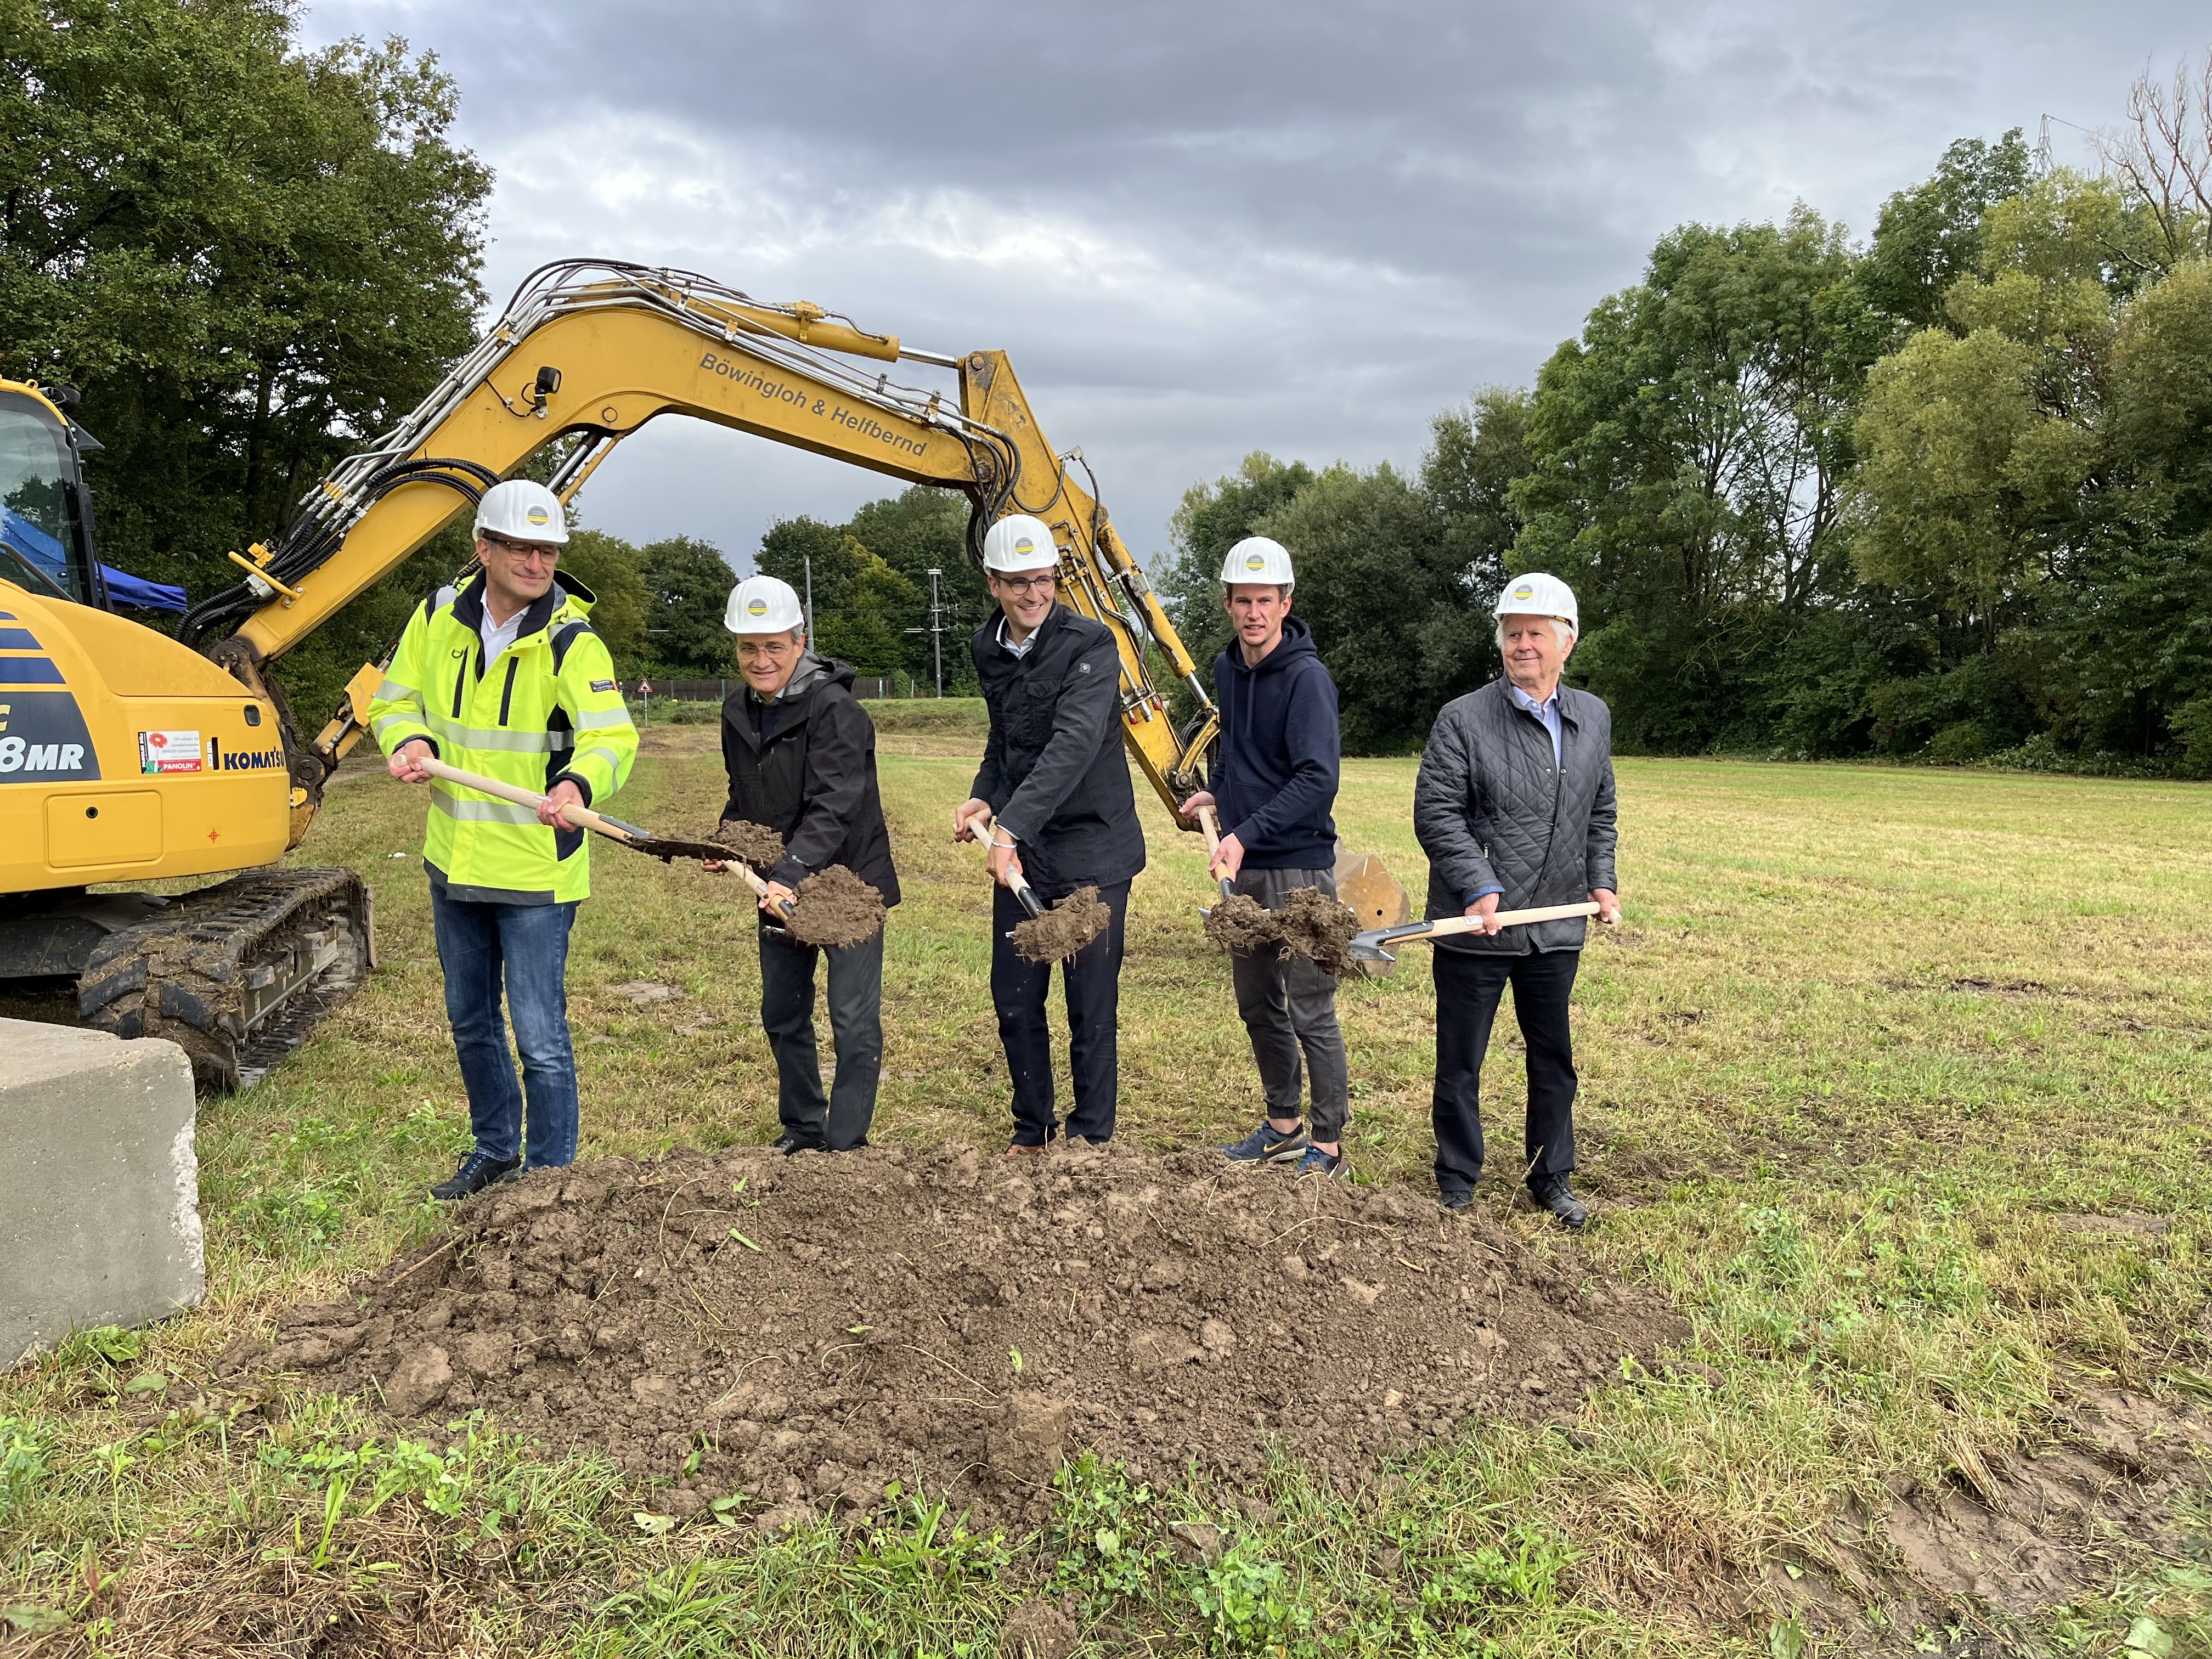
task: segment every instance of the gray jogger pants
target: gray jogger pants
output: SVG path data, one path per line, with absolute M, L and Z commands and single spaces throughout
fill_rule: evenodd
M 1310 1077 L 1311 1104 L 1310 1125 L 1312 1139 L 1327 1144 L 1339 1140 L 1348 1115 L 1348 1061 L 1334 1005 L 1336 979 L 1306 957 L 1232 952 L 1232 977 L 1240 1016 L 1248 1029 L 1270 1117 L 1286 1121 L 1301 1117 L 1302 1073 Z M 1334 898 L 1336 884 L 1329 870 L 1267 869 L 1242 871 L 1233 884 L 1234 890 L 1273 910 L 1297 888 L 1316 886 Z

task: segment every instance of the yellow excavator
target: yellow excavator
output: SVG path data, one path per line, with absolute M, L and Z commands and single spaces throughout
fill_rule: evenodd
M 305 741 L 268 666 L 540 450 L 564 440 L 551 487 L 567 501 L 622 440 L 661 414 L 684 414 L 969 497 L 972 558 L 990 522 L 1017 510 L 1048 522 L 1060 547 L 1064 599 L 1109 627 L 1121 647 L 1122 721 L 1129 752 L 1171 809 L 1200 785 L 1196 769 L 1218 732 L 1212 702 L 1150 583 L 1111 528 L 1081 453 L 1048 443 L 1003 352 L 923 352 L 809 303 L 767 304 L 697 274 L 611 262 L 562 261 L 534 271 L 478 345 L 398 427 L 338 465 L 299 502 L 281 538 L 233 555 L 242 580 L 190 609 L 173 639 L 114 613 L 80 463 L 94 441 L 70 419 L 63 391 L 0 380 L 0 978 L 76 978 L 81 1019 L 122 1036 L 165 1036 L 185 1048 L 204 1086 L 242 1087 L 290 1052 L 374 965 L 368 889 L 353 870 L 276 867 L 309 831 L 328 779 L 362 735 L 382 665 L 365 665 L 319 735 Z M 1177 730 L 1146 652 L 1197 694 L 1197 714 Z M 232 878 L 175 897 L 91 888 L 225 873 Z M 893 381 L 900 363 L 939 372 L 933 386 Z

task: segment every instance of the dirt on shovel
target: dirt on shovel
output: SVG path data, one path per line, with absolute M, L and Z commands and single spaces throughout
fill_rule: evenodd
M 1047 909 L 1043 915 L 1018 924 L 1011 933 L 1018 955 L 1033 963 L 1050 963 L 1072 957 L 1103 933 L 1113 920 L 1110 907 L 1099 899 L 1096 885 L 1083 886 Z
M 771 866 L 781 858 L 786 848 L 782 837 L 767 826 L 740 819 L 724 820 L 708 840 L 728 848 L 733 859 L 760 869 Z
M 1358 919 L 1352 910 L 1316 887 L 1293 890 L 1279 909 L 1268 912 L 1247 895 L 1233 894 L 1212 909 L 1204 925 L 1207 939 L 1225 950 L 1249 954 L 1300 955 L 1309 957 L 1325 971 L 1340 976 L 1358 969 L 1347 946 L 1358 930 Z
M 886 910 L 879 890 L 842 866 L 832 866 L 800 881 L 793 913 L 785 924 L 791 936 L 807 945 L 831 948 L 857 945 L 874 937 L 885 924 Z

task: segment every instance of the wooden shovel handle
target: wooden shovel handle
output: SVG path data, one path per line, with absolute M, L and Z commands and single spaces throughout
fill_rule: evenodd
M 1214 808 L 1211 804 L 1199 807 L 1196 815 L 1206 839 L 1210 861 L 1212 855 L 1218 850 L 1221 838 Z
M 1462 915 L 1407 924 L 1398 928 L 1382 930 L 1386 942 L 1391 943 L 1479 932 L 1481 928 L 1481 919 Z M 1501 927 L 1531 924 L 1547 921 L 1596 915 L 1600 907 L 1594 902 L 1499 912 L 1494 917 Z
M 435 778 L 534 810 L 544 804 L 548 797 L 524 787 L 451 766 L 434 757 L 425 757 L 420 764 Z M 589 830 L 629 846 L 650 838 L 580 804 L 563 803 L 556 811 L 573 827 Z M 757 897 L 765 894 L 767 883 L 735 856 L 724 867 L 737 870 Z

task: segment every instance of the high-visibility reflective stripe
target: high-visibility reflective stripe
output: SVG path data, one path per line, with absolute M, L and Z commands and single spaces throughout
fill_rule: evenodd
M 617 708 L 582 714 L 574 717 L 574 727 L 579 730 L 588 730 L 632 724 L 626 710 Z
M 419 689 L 400 684 L 387 677 L 380 684 L 374 696 L 380 700 L 395 701 L 404 698 L 419 696 Z
M 440 788 L 434 792 L 433 803 L 436 809 L 458 821 L 539 826 L 535 810 L 498 799 L 456 799 Z
M 462 746 L 484 750 L 544 754 L 573 748 L 574 734 L 565 732 L 538 732 L 465 727 L 431 712 L 428 723 L 435 734 Z
M 611 750 L 603 748 L 595 748 L 582 752 L 571 762 L 571 769 L 595 758 L 604 760 L 611 773 L 619 773 L 619 757 Z
M 372 733 L 381 742 L 386 732 L 398 726 L 422 726 L 425 723 L 412 713 L 398 713 L 383 717 L 372 723 Z

